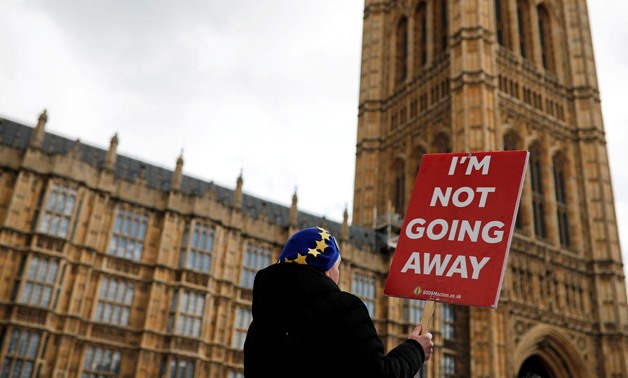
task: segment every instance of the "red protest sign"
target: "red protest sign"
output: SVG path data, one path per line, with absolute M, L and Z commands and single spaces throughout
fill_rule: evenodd
M 528 151 L 500 151 L 489 152 L 425 154 L 422 159 L 384 289 L 384 295 L 485 307 L 496 307 L 498 301 L 529 155 Z

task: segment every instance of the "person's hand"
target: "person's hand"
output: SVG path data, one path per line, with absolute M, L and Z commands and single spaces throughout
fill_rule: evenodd
M 429 360 L 433 353 L 433 349 L 432 334 L 428 332 L 422 335 L 421 336 L 422 325 L 419 323 L 411 333 L 408 338 L 416 341 L 422 346 L 424 353 L 425 357 L 425 361 Z

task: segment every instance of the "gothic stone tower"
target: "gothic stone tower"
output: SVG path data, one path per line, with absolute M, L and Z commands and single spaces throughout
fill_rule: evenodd
M 440 355 L 436 355 L 428 377 L 628 377 L 628 321 L 626 287 L 617 226 L 586 0 L 365 0 L 353 216 L 354 225 L 386 227 L 393 238 L 405 210 L 423 153 L 521 149 L 530 150 L 530 161 L 498 309 L 455 306 L 448 318 L 456 320 L 452 331 L 433 330 Z

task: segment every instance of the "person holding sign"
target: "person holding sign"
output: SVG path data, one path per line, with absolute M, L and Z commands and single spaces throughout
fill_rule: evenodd
M 341 260 L 338 246 L 334 237 L 325 229 L 314 227 L 300 230 L 290 237 L 275 264 L 261 270 L 256 274 L 253 287 L 252 314 L 253 319 L 248 330 L 244 346 L 244 374 L 245 378 L 291 377 L 413 377 L 433 354 L 432 335 L 428 332 L 421 336 L 421 324 L 417 325 L 406 340 L 387 353 L 366 307 L 360 298 L 339 288 L 339 267 Z

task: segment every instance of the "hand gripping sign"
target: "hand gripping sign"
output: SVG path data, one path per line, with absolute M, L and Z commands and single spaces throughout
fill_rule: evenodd
M 425 154 L 422 159 L 384 289 L 385 295 L 429 301 L 424 312 L 433 310 L 433 301 L 493 308 L 497 306 L 529 155 L 528 151 L 502 151 L 492 152 Z

